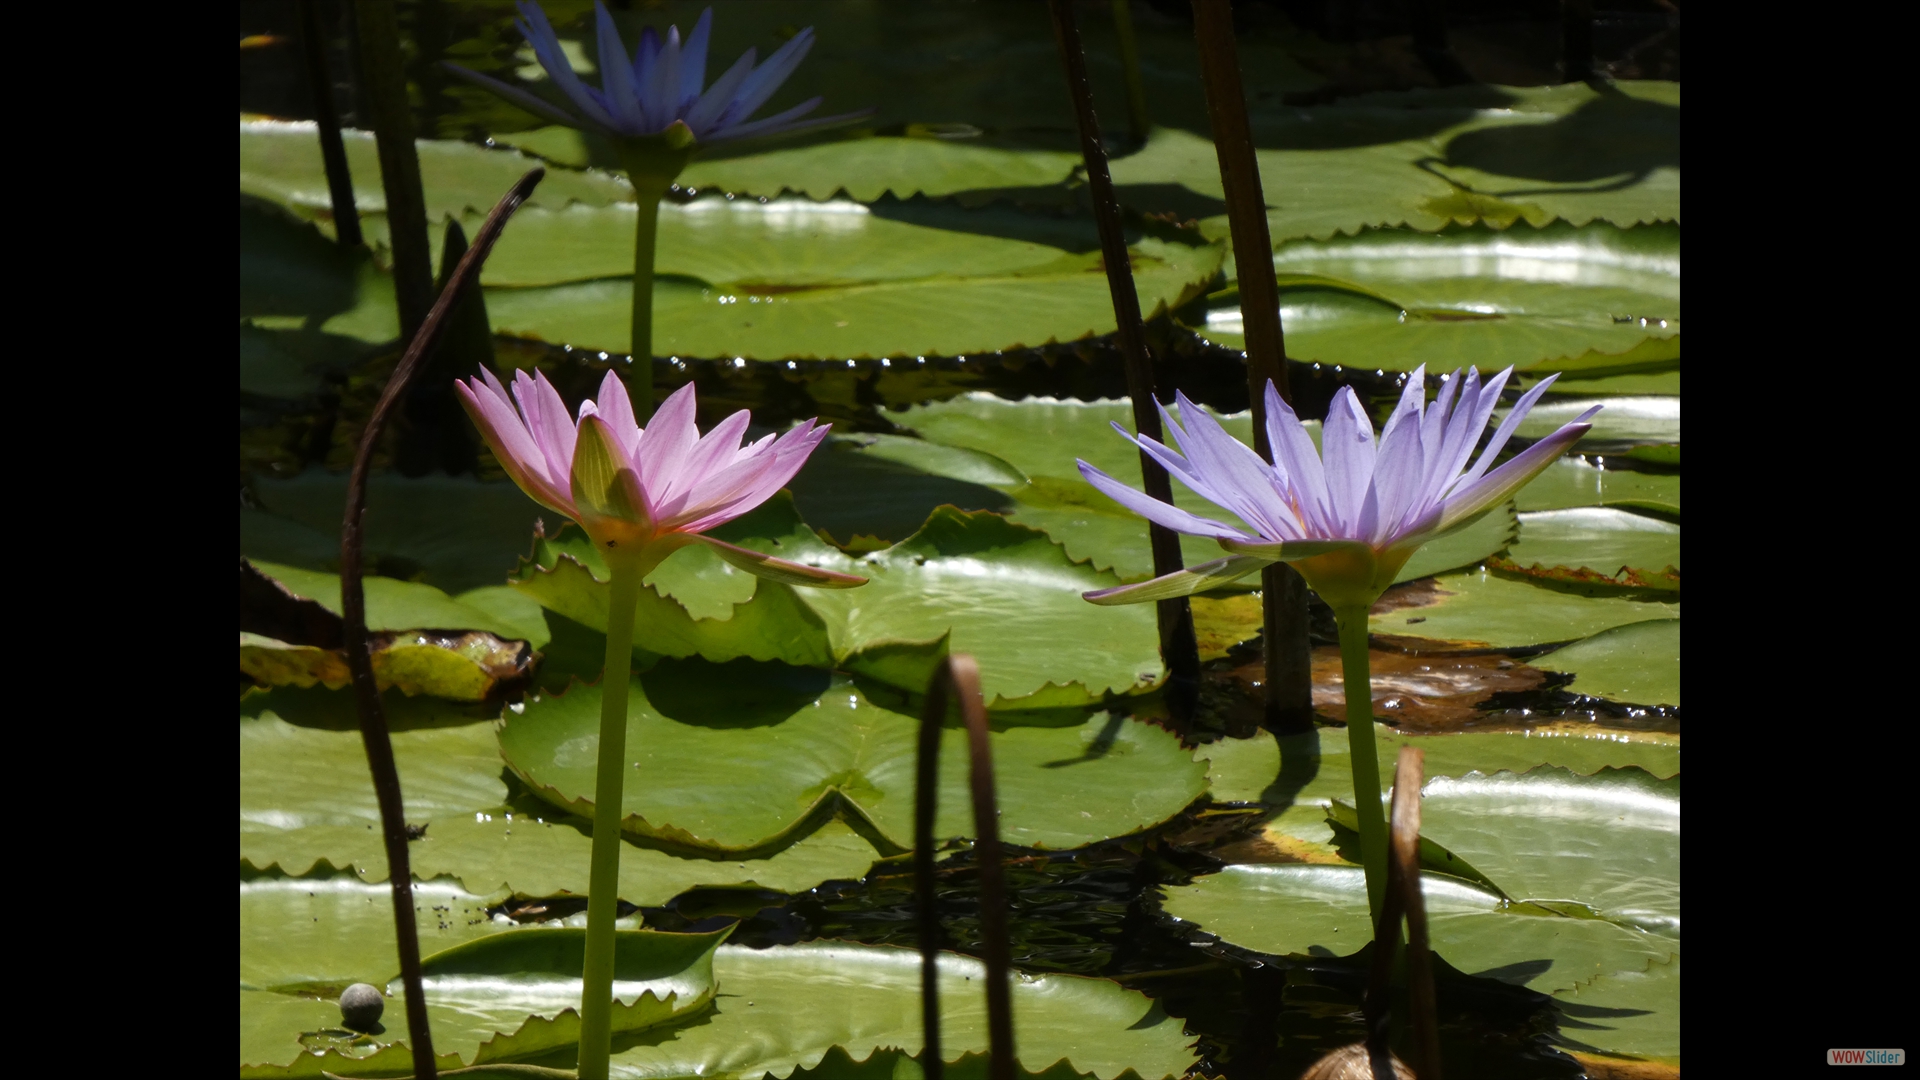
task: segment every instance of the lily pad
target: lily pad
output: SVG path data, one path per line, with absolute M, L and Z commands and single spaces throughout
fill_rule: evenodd
M 1570 989 L 1599 975 L 1646 970 L 1650 963 L 1664 963 L 1679 953 L 1679 781 L 1657 781 L 1638 769 L 1608 769 L 1587 778 L 1547 767 L 1528 772 L 1434 778 L 1423 789 L 1423 835 L 1468 860 L 1503 888 L 1512 901 L 1456 877 L 1422 875 L 1434 947 L 1456 966 L 1549 993 Z M 1166 911 L 1246 948 L 1281 955 L 1328 949 L 1348 954 L 1369 939 L 1363 872 L 1358 867 L 1282 864 L 1231 867 L 1184 887 L 1167 887 Z
M 1614 626 L 1678 616 L 1679 602 L 1620 596 L 1588 596 L 1505 577 L 1485 569 L 1439 575 L 1418 607 L 1402 607 L 1370 616 L 1371 633 L 1431 639 L 1460 646 L 1510 648 L 1578 640 Z
M 1607 630 L 1531 661 L 1537 666 L 1577 676 L 1569 688 L 1583 694 L 1645 705 L 1680 705 L 1680 627 L 1678 618 L 1635 623 Z
M 313 215 L 331 214 L 332 204 L 314 122 L 241 118 L 239 136 L 240 190 Z M 461 141 L 416 140 L 428 218 L 436 221 L 448 214 L 458 215 L 470 208 L 487 211 L 526 173 L 541 162 L 511 150 L 496 150 Z M 596 207 L 633 199 L 632 188 L 622 176 L 592 171 L 549 170 L 527 205 L 563 208 L 574 201 Z M 359 212 L 384 212 L 386 204 L 373 132 L 349 128 L 341 131 Z
M 1370 229 L 1357 236 L 1285 242 L 1275 252 L 1287 353 L 1291 359 L 1358 368 L 1409 371 L 1422 364 L 1441 372 L 1458 367 L 1556 369 L 1577 358 L 1612 355 L 1619 366 L 1669 365 L 1679 354 L 1679 227 L 1652 226 L 1623 230 L 1600 222 L 1580 228 L 1556 222 L 1545 227 L 1472 228 L 1426 233 L 1405 229 Z M 1210 296 L 1202 336 L 1226 347 L 1244 348 L 1236 287 Z
M 1063 252 L 1049 262 L 1014 271 L 821 285 L 791 286 L 777 277 L 749 283 L 713 283 L 675 278 L 655 281 L 655 355 L 783 360 L 967 355 L 1083 339 L 1113 330 L 1111 301 L 1097 251 L 1083 255 Z M 631 281 L 617 279 L 526 289 L 489 289 L 486 300 L 490 318 L 499 332 L 621 353 L 629 351 Z M 1217 272 L 1223 253 L 1219 247 L 1165 243 L 1149 237 L 1134 245 L 1131 256 L 1142 307 L 1149 315 L 1188 303 Z M 831 248 L 829 237 L 819 237 L 820 247 Z
M 629 1080 L 662 1080 L 692 1076 L 785 1076 L 796 1069 L 818 1068 L 836 1046 L 852 1059 L 864 1061 L 877 1050 L 894 1049 L 916 1055 L 923 1048 L 919 994 L 921 961 L 917 951 L 893 947 L 817 942 L 757 950 L 723 945 L 715 958 L 714 973 L 721 987 L 713 1008 L 696 1024 L 616 1042 L 612 1076 Z M 1064 1060 L 1073 1071 L 1109 1080 L 1129 1070 L 1147 1080 L 1182 1076 L 1196 1059 L 1181 1023 L 1146 996 L 1106 980 L 1059 974 L 1034 976 L 1018 972 L 1010 982 L 1019 1067 L 1033 1074 Z M 944 952 L 939 957 L 942 1057 L 949 1061 L 987 1050 L 983 963 Z
M 583 822 L 511 800 L 492 723 L 466 721 L 446 707 L 390 697 L 389 711 L 408 820 L 426 829 L 409 847 L 412 867 L 420 877 L 449 876 L 475 895 L 586 895 L 591 833 Z M 362 882 L 384 881 L 388 870 L 365 756 L 346 693 L 280 691 L 252 696 L 242 703 L 240 859 L 255 868 L 302 876 L 321 863 L 354 871 Z M 750 885 L 782 891 L 803 891 L 827 880 L 859 878 L 879 854 L 843 824 L 829 820 L 766 859 L 685 858 L 630 843 L 621 856 L 620 897 L 631 903 L 654 906 L 699 885 Z M 312 725 L 289 724 L 271 705 Z
M 1110 694 L 1151 689 L 1163 677 L 1151 608 L 1097 608 L 1082 601 L 1080 593 L 1118 583 L 1114 576 L 1077 563 L 1043 534 L 990 514 L 938 509 L 912 537 L 856 560 L 823 543 L 797 516 L 785 495 L 714 532 L 724 540 L 789 559 L 868 577 L 868 585 L 848 590 L 811 590 L 760 581 L 751 601 L 736 606 L 730 619 L 696 619 L 649 588 L 641 591 L 635 643 L 657 654 L 723 661 L 741 657 L 815 667 L 846 665 L 913 693 L 922 691 L 937 654 L 946 649 L 974 654 L 980 661 L 983 691 L 993 709 L 1092 705 Z M 514 586 L 582 625 L 604 630 L 610 590 L 569 532 L 524 567 Z
M 1583 84 L 1536 88 L 1498 87 L 1508 107 L 1465 110 L 1444 90 L 1370 95 L 1336 105 L 1275 115 L 1256 134 L 1258 164 L 1274 242 L 1355 232 L 1364 227 L 1402 226 L 1434 232 L 1452 223 L 1508 226 L 1522 220 L 1537 227 L 1559 218 L 1580 226 L 1597 219 L 1623 226 L 1679 220 L 1678 91 L 1673 83 L 1619 82 L 1597 91 Z M 1159 185 L 1176 185 L 1216 199 L 1223 195 L 1216 153 L 1209 139 L 1175 128 L 1157 128 L 1142 151 L 1113 161 L 1112 172 L 1124 200 L 1143 209 L 1158 210 L 1166 198 Z M 1420 125 L 1419 110 L 1430 110 L 1442 120 L 1409 138 L 1392 135 Z M 1370 133 L 1342 139 L 1341 131 Z
M 1679 590 L 1680 526 L 1616 508 L 1590 506 L 1523 514 L 1520 539 L 1495 567 L 1503 572 L 1594 587 L 1658 588 L 1674 591 Z
M 1680 957 L 1676 954 L 1669 963 L 1650 962 L 1645 971 L 1621 971 L 1600 975 L 1576 987 L 1556 992 L 1553 996 L 1560 1012 L 1554 1042 L 1571 1050 L 1615 1056 L 1624 1055 L 1677 1062 L 1680 1056 Z
M 1602 468 L 1574 455 L 1557 460 L 1515 495 L 1517 507 L 1522 513 L 1586 506 L 1607 506 L 1648 512 L 1660 516 L 1677 519 L 1680 512 L 1680 479 L 1678 474 L 1645 472 Z
M 662 662 L 636 679 L 630 690 L 628 747 L 635 771 L 622 789 L 626 831 L 712 852 L 755 851 L 778 845 L 813 817 L 844 804 L 899 848 L 910 846 L 917 718 L 873 701 L 845 676 L 744 661 L 718 667 L 702 661 Z M 1202 773 L 1166 731 L 1116 715 L 1098 714 L 1068 726 L 1005 727 L 992 736 L 1003 841 L 1027 847 L 1065 849 L 1135 832 L 1172 816 L 1202 793 Z M 580 816 L 590 816 L 598 741 L 599 689 L 575 685 L 564 695 L 545 695 L 506 717 L 499 743 L 509 766 L 540 796 Z M 953 727 L 943 735 L 939 831 L 947 836 L 972 834 L 963 732 Z
M 871 136 L 797 147 L 786 147 L 735 157 L 695 160 L 677 180 L 683 188 L 772 197 L 791 191 L 824 201 L 839 194 L 869 204 L 889 194 L 903 199 L 918 195 L 942 197 L 979 189 L 1039 187 L 1064 183 L 1081 163 L 1080 154 L 1058 150 L 1019 150 L 979 144 L 977 137 L 944 138 L 932 132 L 920 137 Z M 571 128 L 553 126 L 498 136 L 494 140 L 570 166 L 615 165 L 618 161 L 610 146 L 598 144 L 594 136 Z M 947 130 L 962 135 L 966 126 Z
M 529 928 L 500 933 L 446 949 L 422 960 L 423 984 L 437 1059 L 449 1067 L 523 1058 L 577 1043 L 585 930 L 566 928 Z M 654 931 L 629 931 L 615 935 L 613 1030 L 620 1036 L 682 1021 L 703 1011 L 716 991 L 712 956 L 727 933 L 671 934 Z M 402 1023 L 367 1036 L 339 1029 L 316 1031 L 284 1030 L 243 1040 L 243 1053 L 270 1041 L 278 1043 L 265 1062 L 242 1060 L 242 1077 L 316 1077 L 323 1071 L 346 1076 L 385 1075 L 412 1065 Z M 283 1010 L 270 1008 L 271 998 L 254 998 L 242 989 L 242 1028 L 288 1018 Z M 396 998 L 396 1015 L 405 1007 L 397 976 L 387 992 Z
M 383 690 L 395 686 L 408 695 L 424 694 L 461 701 L 483 701 L 502 684 L 519 682 L 526 677 L 531 658 L 526 641 L 505 642 L 483 631 L 453 634 L 415 631 L 376 635 L 370 657 L 377 685 Z M 259 685 L 309 687 L 319 684 L 337 690 L 347 686 L 352 679 L 344 650 L 295 645 L 257 634 L 240 633 L 239 670 Z
M 1535 406 L 1515 431 L 1516 437 L 1530 440 L 1544 437 L 1595 405 L 1605 406 L 1591 421 L 1593 426 L 1577 447 L 1623 443 L 1642 444 L 1678 444 L 1680 440 L 1680 406 L 1678 397 L 1628 396 L 1593 399 L 1547 400 Z M 1496 415 L 1503 419 L 1507 410 L 1501 408 Z
M 457 630 L 481 630 L 509 639 L 527 640 L 544 634 L 545 625 L 531 623 L 524 609 L 501 614 L 501 609 L 488 610 L 463 604 L 430 585 L 376 576 L 363 577 L 368 630 L 373 632 L 424 629 Z M 336 615 L 341 614 L 339 576 L 266 562 L 254 562 L 255 567 L 299 597 L 311 598 Z

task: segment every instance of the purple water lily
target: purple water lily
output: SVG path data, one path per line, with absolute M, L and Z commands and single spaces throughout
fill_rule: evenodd
M 524 19 L 516 23 L 552 81 L 575 108 L 572 112 L 522 89 L 456 65 L 447 66 L 472 81 L 539 116 L 559 124 L 619 137 L 642 137 L 662 134 L 676 123 L 684 124 L 695 142 L 705 144 L 815 128 L 870 114 L 872 110 L 801 121 L 824 100 L 817 96 L 771 117 L 749 120 L 795 70 L 813 45 L 812 28 L 803 29 L 756 67 L 757 49 L 749 48 L 734 65 L 702 92 L 713 10 L 704 11 L 683 43 L 677 26 L 669 28 L 664 41 L 648 26 L 630 60 L 605 4 L 596 0 L 598 52 L 603 85 L 596 89 L 581 81 L 562 51 L 558 36 L 537 3 L 522 0 L 516 5 Z
M 611 371 L 605 376 L 598 401 L 582 401 L 577 417 L 570 417 L 558 391 L 540 374 L 516 373 L 512 397 L 492 373 L 483 369 L 480 378 L 454 384 L 465 406 L 504 469 L 531 498 L 579 523 L 610 558 L 637 559 L 649 570 L 679 547 L 702 542 L 727 561 L 758 576 L 814 587 L 851 587 L 866 579 L 777 559 L 700 534 L 756 508 L 791 480 L 830 429 L 810 420 L 783 434 L 740 445 L 750 414 L 739 410 L 702 436 L 695 425 L 696 400 L 691 382 L 667 398 L 645 429 L 639 426 L 623 382 Z
M 1511 367 L 1481 384 L 1477 370 L 1452 373 L 1431 406 L 1424 403 L 1424 365 L 1410 375 L 1400 400 L 1376 442 L 1368 416 L 1349 387 L 1337 391 L 1323 429 L 1324 453 L 1317 451 L 1302 423 L 1269 383 L 1265 391 L 1267 431 L 1276 461 L 1270 465 L 1183 396 L 1176 397 L 1185 429 L 1163 405 L 1160 409 L 1181 452 L 1114 426 L 1195 492 L 1254 527 L 1258 535 L 1192 514 L 1138 492 L 1081 460 L 1079 470 L 1094 487 L 1129 509 L 1178 532 L 1214 538 L 1230 556 L 1146 582 L 1085 594 L 1095 604 L 1131 603 L 1185 595 L 1235 579 L 1273 562 L 1291 562 L 1330 606 L 1364 610 L 1389 585 L 1417 547 L 1474 519 L 1529 481 L 1590 429 L 1597 405 L 1495 469 L 1492 463 L 1555 376 L 1542 380 L 1518 401 L 1470 468 L 1467 464 L 1512 371 Z

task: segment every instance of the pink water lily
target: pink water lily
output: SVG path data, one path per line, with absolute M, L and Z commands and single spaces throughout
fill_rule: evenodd
M 745 409 L 730 415 L 703 437 L 695 425 L 696 399 L 692 383 L 668 396 L 645 429 L 639 426 L 623 382 L 609 370 L 596 400 L 583 401 L 576 416 L 570 416 L 557 390 L 540 374 L 516 373 L 512 396 L 492 373 L 482 369 L 480 378 L 455 383 L 464 404 L 503 467 L 529 497 L 579 523 L 610 561 L 637 559 L 649 569 L 681 546 L 701 542 L 731 564 L 756 575 L 797 585 L 849 587 L 865 583 L 863 578 L 781 560 L 700 534 L 755 509 L 789 482 L 830 429 L 809 420 L 784 434 L 740 445 L 750 417 Z
M 1290 562 L 1335 610 L 1369 607 L 1421 545 L 1466 525 L 1528 482 L 1589 430 L 1597 405 L 1499 466 L 1490 467 L 1524 418 L 1557 376 L 1545 378 L 1519 399 L 1469 468 L 1468 463 L 1513 369 L 1509 368 L 1481 384 L 1477 369 L 1449 376 L 1432 405 L 1425 404 L 1424 365 L 1409 376 L 1403 395 L 1376 441 L 1370 420 L 1350 387 L 1337 390 L 1323 428 L 1324 453 L 1316 450 L 1305 427 L 1269 382 L 1265 392 L 1267 431 L 1276 461 L 1270 465 L 1182 395 L 1176 396 L 1184 428 L 1163 405 L 1161 411 L 1181 453 L 1150 438 L 1127 437 L 1195 492 L 1253 526 L 1258 535 L 1159 502 L 1080 460 L 1079 469 L 1092 486 L 1138 514 L 1179 532 L 1214 538 L 1229 556 L 1150 581 L 1084 594 L 1094 604 L 1133 603 L 1185 595 L 1230 581 L 1274 562 Z

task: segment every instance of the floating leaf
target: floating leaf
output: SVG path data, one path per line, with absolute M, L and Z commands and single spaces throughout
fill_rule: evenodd
M 1523 514 L 1520 541 L 1512 546 L 1507 557 L 1488 564 L 1501 572 L 1604 590 L 1612 588 L 1679 590 L 1680 526 L 1619 509 L 1590 506 Z
M 467 606 L 430 585 L 369 575 L 363 579 L 368 630 L 374 632 L 422 629 L 482 630 L 505 638 L 530 631 L 524 611 L 512 612 L 504 617 L 496 611 Z M 311 598 L 336 615 L 340 614 L 340 576 L 266 562 L 254 562 L 255 567 L 299 597 Z
M 969 355 L 1088 338 L 1113 330 L 1111 302 L 1098 254 L 1063 253 L 1051 262 L 1014 272 L 991 272 L 970 276 L 952 273 L 922 279 L 795 287 L 777 279 L 747 284 L 711 284 L 681 279 L 656 280 L 654 296 L 655 354 L 777 360 Z M 629 349 L 631 281 L 605 280 L 547 287 L 488 291 L 486 306 L 498 331 L 579 347 L 625 353 Z M 1148 237 L 1133 247 L 1131 257 L 1142 308 L 1150 315 L 1188 303 L 1217 272 L 1223 254 L 1220 247 L 1171 244 Z
M 1423 875 L 1434 948 L 1456 966 L 1552 994 L 1614 971 L 1642 971 L 1679 953 L 1678 780 L 1656 781 L 1639 769 L 1608 769 L 1589 777 L 1541 767 L 1528 773 L 1436 777 L 1423 788 L 1423 834 L 1472 863 L 1515 898 L 1513 903 L 1460 879 Z M 1231 867 L 1184 887 L 1167 887 L 1166 911 L 1246 948 L 1281 955 L 1326 949 L 1349 954 L 1370 939 L 1363 873 L 1358 867 L 1283 864 Z
M 417 875 L 448 875 L 479 896 L 506 891 L 529 896 L 586 893 L 591 839 L 581 822 L 511 803 L 492 723 L 462 721 L 456 707 L 387 697 L 409 823 L 424 826 L 424 835 L 410 843 L 410 860 Z M 320 862 L 353 870 L 363 882 L 384 881 L 388 872 L 375 800 L 349 694 L 281 690 L 243 700 L 241 732 L 241 860 L 253 866 L 301 876 Z M 632 904 L 656 905 L 699 885 L 751 885 L 783 891 L 803 891 L 825 880 L 859 878 L 878 855 L 869 844 L 838 822 L 827 822 L 792 845 L 764 859 L 719 861 L 682 857 L 629 844 L 622 851 L 620 896 Z M 282 713 L 304 722 L 290 725 Z
M 1677 1062 L 1680 1055 L 1680 957 L 1676 954 L 1669 963 L 1650 962 L 1645 971 L 1619 971 L 1600 975 L 1573 988 L 1557 991 L 1553 996 L 1560 1012 L 1554 1042 L 1571 1050 L 1615 1056 L 1626 1055 Z
M 1580 228 L 1557 222 L 1542 228 L 1467 228 L 1427 234 L 1410 230 L 1368 230 L 1357 236 L 1283 243 L 1276 251 L 1287 353 L 1290 359 L 1365 369 L 1409 371 L 1424 363 L 1435 372 L 1476 365 L 1484 372 L 1512 366 L 1547 370 L 1607 363 L 1623 367 L 1669 365 L 1679 354 L 1679 227 L 1652 226 L 1623 230 L 1600 222 Z M 1244 349 L 1236 287 L 1209 297 L 1202 335 L 1229 348 Z
M 766 581 L 725 620 L 697 620 L 650 589 L 641 590 L 635 642 L 652 653 L 723 661 L 743 657 L 814 667 L 844 665 L 913 692 L 922 691 L 938 654 L 948 648 L 978 657 L 986 700 L 994 709 L 1078 706 L 1155 686 L 1162 676 L 1152 609 L 1101 609 L 1083 602 L 1081 593 L 1119 583 L 1113 576 L 1076 563 L 1044 534 L 988 514 L 939 509 L 907 540 L 856 559 L 826 545 L 796 517 L 790 498 L 778 497 L 751 514 L 714 531 L 721 539 L 789 559 L 870 578 L 868 585 L 849 590 L 801 589 Z M 596 630 L 604 628 L 611 587 L 591 570 L 571 531 L 542 550 L 537 563 L 526 565 L 514 585 L 565 616 Z
M 1680 628 L 1678 618 L 1635 623 L 1610 629 L 1532 660 L 1536 666 L 1577 676 L 1569 689 L 1588 695 L 1644 705 L 1680 706 Z
M 1678 602 L 1614 596 L 1588 596 L 1505 577 L 1483 569 L 1437 576 L 1431 590 L 1418 597 L 1419 603 L 1371 615 L 1371 633 L 1432 639 L 1461 646 L 1509 648 L 1573 641 L 1617 625 L 1677 616 Z
M 531 656 L 526 641 L 505 642 L 491 634 L 476 632 L 453 634 L 411 631 L 375 635 L 371 645 L 371 660 L 376 682 L 382 690 L 395 686 L 408 695 L 426 694 L 458 701 L 483 701 L 502 683 L 516 683 L 527 677 Z M 352 680 L 344 650 L 291 644 L 244 631 L 240 634 L 239 671 L 262 686 L 312 687 L 317 683 L 338 691 Z
M 1576 456 L 1567 456 L 1557 460 L 1516 494 L 1517 508 L 1523 513 L 1583 506 L 1609 506 L 1641 511 L 1677 519 L 1680 512 L 1680 479 L 1678 474 L 1600 468 Z
M 1589 422 L 1594 426 L 1583 438 L 1578 447 L 1623 443 L 1646 444 L 1678 444 L 1680 440 L 1680 406 L 1678 397 L 1634 396 L 1593 399 L 1550 400 L 1536 404 L 1516 430 L 1516 437 L 1529 440 L 1542 438 L 1597 404 L 1605 407 Z M 1495 415 L 1504 420 L 1507 410 L 1499 409 Z
M 634 769 L 622 792 L 627 831 L 713 852 L 755 851 L 774 846 L 840 801 L 896 845 L 909 847 L 917 718 L 873 701 L 845 676 L 747 661 L 718 666 L 696 660 L 662 662 L 638 677 L 630 690 L 628 746 Z M 1066 726 L 1011 726 L 992 735 L 1003 841 L 1020 846 L 1063 849 L 1131 833 L 1171 817 L 1200 794 L 1202 769 L 1191 764 L 1172 734 L 1118 715 L 1069 716 Z M 579 815 L 590 816 L 598 742 L 599 688 L 575 685 L 563 695 L 546 695 L 507 715 L 499 739 L 508 764 L 540 796 Z M 946 836 L 972 834 L 964 734 L 952 727 L 943 736 L 939 831 Z
M 817 942 L 757 950 L 723 945 L 715 958 L 714 973 L 722 989 L 712 1010 L 695 1024 L 615 1043 L 614 1077 L 654 1080 L 692 1076 L 785 1076 L 795 1069 L 817 1068 L 836 1046 L 858 1061 L 884 1048 L 916 1054 L 923 1048 L 919 991 L 922 964 L 917 951 L 893 947 Z M 1010 980 L 1019 1067 L 1037 1073 L 1064 1059 L 1072 1070 L 1110 1080 L 1129 1070 L 1146 1080 L 1182 1076 L 1196 1059 L 1181 1023 L 1144 995 L 1106 980 L 1067 975 L 1016 975 Z M 948 1061 L 987 1050 L 984 965 L 973 958 L 940 953 L 941 1055 Z
M 542 927 L 512 930 L 454 946 L 422 959 L 423 985 L 437 1060 L 450 1067 L 521 1058 L 578 1043 L 584 929 Z M 705 1009 L 716 991 L 712 957 L 727 933 L 683 934 L 633 930 L 615 934 L 613 1029 L 618 1037 L 687 1019 Z M 243 1035 L 242 1078 L 309 1077 L 326 1072 L 346 1076 L 389 1075 L 412 1065 L 402 1022 L 368 1036 L 341 1029 L 307 1031 L 291 1028 L 272 1031 L 266 1025 L 293 1019 L 268 996 L 254 998 L 243 988 L 241 1029 L 256 1028 L 251 1039 Z M 395 1000 L 387 1016 L 402 1016 L 406 999 L 396 976 L 388 992 Z M 246 1052 L 270 1041 L 277 1043 L 267 1061 L 247 1061 Z M 272 953 L 277 947 L 269 940 L 254 944 L 257 952 Z

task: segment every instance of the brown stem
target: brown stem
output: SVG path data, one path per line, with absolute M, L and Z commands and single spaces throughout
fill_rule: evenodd
M 1407 926 L 1406 968 L 1409 980 L 1408 997 L 1413 1029 L 1412 1066 L 1419 1080 L 1441 1080 L 1431 962 L 1419 868 L 1420 790 L 1423 782 L 1424 750 L 1403 746 L 1398 755 L 1392 797 L 1387 892 L 1374 938 L 1374 949 L 1364 1007 L 1368 1051 L 1375 1076 L 1393 1076 L 1389 1046 L 1391 979 L 1400 940 L 1400 920 L 1404 915 Z
M 1292 403 L 1266 207 L 1248 119 L 1229 0 L 1192 0 L 1207 106 L 1226 199 L 1244 326 L 1255 450 L 1272 461 L 1266 425 L 1265 387 L 1270 380 L 1284 402 Z M 1263 571 L 1266 726 L 1280 735 L 1302 733 L 1312 728 L 1310 650 L 1305 584 L 1291 567 L 1278 563 Z
M 411 342 L 422 327 L 434 295 L 426 210 L 402 60 L 396 9 L 391 0 L 354 0 L 361 81 L 360 106 L 375 133 L 383 187 L 402 342 Z
M 318 11 L 318 0 L 300 0 L 298 4 L 305 64 L 333 212 L 337 241 L 343 247 L 359 247 L 363 241 L 351 179 L 343 145 L 332 80 L 326 60 L 326 40 Z
M 377 403 L 362 435 L 350 475 L 342 534 L 341 585 L 344 644 L 360 718 L 361 731 L 379 807 L 393 898 L 396 932 L 415 1077 L 430 1080 L 437 1076 L 423 992 L 419 945 L 411 887 L 411 873 L 401 790 L 388 728 L 370 659 L 363 581 L 363 523 L 370 463 L 380 432 L 445 327 L 448 314 L 463 289 L 474 287 L 481 267 L 507 221 L 546 173 L 537 167 L 517 182 L 494 208 L 411 341 Z
M 1053 23 L 1076 116 L 1102 250 L 1102 259 L 1117 320 L 1117 341 L 1123 356 L 1136 431 L 1142 436 L 1163 441 L 1152 368 L 1136 288 L 1132 277 L 1121 215 L 1095 113 L 1085 63 L 1085 59 L 1070 0 L 1050 0 Z M 1161 652 L 1169 671 L 1166 699 L 1175 720 L 1183 725 L 1190 720 L 1198 698 L 1200 667 L 1190 602 L 1184 597 L 1156 603 Z M 1177 533 L 1160 524 L 1148 523 L 1155 577 L 1176 572 L 1184 568 Z M 1172 503 L 1170 480 L 1164 467 L 1142 451 L 1140 456 L 1145 494 L 1162 502 Z
M 1119 50 L 1128 103 L 1129 133 L 1136 145 L 1144 142 L 1150 133 L 1151 123 L 1141 72 L 1136 38 L 1131 15 L 1131 0 L 1111 0 L 1111 8 Z
M 1401 747 L 1397 763 L 1391 814 L 1389 878 L 1398 880 L 1407 927 L 1407 952 L 1408 994 L 1413 1036 L 1412 1064 L 1420 1080 L 1442 1080 L 1431 959 L 1419 869 L 1419 843 L 1424 751 L 1411 747 Z
M 926 1080 L 942 1080 L 945 1066 L 940 1053 L 940 1017 L 937 980 L 937 953 L 941 937 L 934 887 L 934 840 L 940 736 L 950 697 L 956 700 L 967 727 L 970 762 L 970 781 L 976 838 L 975 855 L 980 874 L 982 947 L 986 969 L 990 1047 L 989 1080 L 1014 1080 L 1014 1062 L 1009 980 L 1009 955 L 1004 878 L 987 717 L 980 691 L 977 664 L 971 655 L 954 653 L 941 662 L 931 677 L 921 718 L 917 762 L 915 816 L 915 885 L 918 915 L 918 940 L 922 956 L 923 1068 Z

